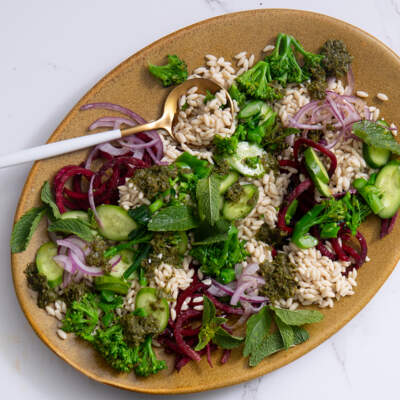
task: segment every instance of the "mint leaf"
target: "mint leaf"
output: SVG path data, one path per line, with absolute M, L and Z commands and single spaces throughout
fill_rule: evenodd
M 269 332 L 271 325 L 272 319 L 267 306 L 264 306 L 258 313 L 253 315 L 248 319 L 246 327 L 246 332 L 245 345 L 243 351 L 243 355 L 247 356 L 259 345 Z
M 60 219 L 55 221 L 48 227 L 48 231 L 53 232 L 60 232 L 68 234 L 73 234 L 77 236 L 86 241 L 92 241 L 94 238 L 93 234 L 89 225 L 83 221 L 79 219 L 73 218 L 69 218 L 65 219 Z
M 289 325 L 288 325 L 283 322 L 276 316 L 275 317 L 275 322 L 277 326 L 283 342 L 284 348 L 287 349 L 294 344 L 294 333 L 293 328 Z
M 279 351 L 284 349 L 284 344 L 280 332 L 275 332 L 264 339 L 251 354 L 249 360 L 249 366 L 254 367 L 265 358 Z M 306 330 L 300 327 L 295 326 L 292 327 L 294 335 L 293 345 L 297 345 L 302 343 L 309 339 L 309 335 Z
M 216 330 L 215 334 L 212 340 L 216 345 L 224 349 L 231 349 L 235 348 L 239 346 L 243 343 L 244 338 L 242 337 L 233 336 L 220 326 Z
M 285 309 L 281 309 L 274 307 L 270 307 L 275 313 L 278 318 L 283 322 L 288 325 L 293 326 L 299 326 L 312 323 L 320 322 L 324 317 L 322 313 L 316 310 L 298 310 L 292 311 Z
M 61 216 L 60 212 L 57 205 L 56 204 L 50 185 L 48 181 L 45 181 L 42 187 L 41 192 L 41 199 L 43 203 L 49 206 L 55 219 L 59 219 Z
M 249 360 L 249 364 L 251 367 L 255 366 L 261 362 L 265 358 L 284 348 L 283 343 L 281 336 L 278 331 L 267 336 L 262 342 L 258 344 L 257 348 L 251 352 Z
M 206 296 L 203 296 L 203 305 L 202 324 L 204 325 L 208 325 L 213 321 L 216 316 L 216 309 L 214 305 L 210 299 Z
M 148 225 L 148 229 L 151 231 L 185 231 L 195 228 L 199 225 L 193 215 L 192 208 L 184 205 L 174 205 L 162 209 L 154 215 L 152 217 Z
M 228 240 L 228 233 L 224 232 L 226 233 L 222 233 L 211 236 L 203 240 L 192 243 L 193 246 L 203 245 L 207 245 L 212 244 L 223 242 L 227 240 Z
M 365 120 L 358 122 L 353 124 L 352 129 L 354 134 L 360 138 L 368 145 L 378 148 L 390 150 L 392 152 L 400 156 L 400 146 L 395 139 L 389 130 L 382 125 L 376 122 Z
M 199 216 L 202 221 L 206 221 L 209 225 L 214 226 L 219 219 L 222 200 L 222 198 L 219 192 L 220 180 L 215 174 L 211 174 L 210 176 L 199 180 L 196 187 L 196 195 L 198 203 L 198 208 Z
M 12 253 L 16 253 L 21 252 L 25 250 L 32 236 L 46 212 L 46 207 L 36 207 L 38 208 L 33 208 L 24 214 L 15 225 L 12 232 L 10 243 Z
M 195 349 L 197 351 L 203 349 L 214 337 L 221 324 L 225 323 L 227 318 L 216 317 L 216 309 L 213 303 L 207 296 L 203 295 L 203 307 L 202 324 L 201 329 L 198 336 L 199 341 Z

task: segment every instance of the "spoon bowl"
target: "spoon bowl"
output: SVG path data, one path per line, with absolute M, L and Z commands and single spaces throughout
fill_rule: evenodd
M 136 126 L 121 130 L 119 129 L 88 135 L 39 146 L 14 153 L 0 156 L 0 168 L 3 168 L 32 161 L 44 159 L 86 148 L 103 143 L 119 139 L 142 132 L 160 129 L 167 131 L 170 136 L 175 139 L 173 132 L 173 123 L 178 111 L 178 104 L 179 98 L 187 92 L 191 88 L 196 86 L 200 92 L 206 93 L 208 91 L 213 94 L 221 90 L 225 91 L 226 97 L 233 116 L 234 110 L 233 102 L 227 90 L 215 82 L 211 80 L 203 78 L 195 78 L 187 80 L 170 91 L 164 103 L 164 109 L 163 114 L 158 120 L 145 124 Z

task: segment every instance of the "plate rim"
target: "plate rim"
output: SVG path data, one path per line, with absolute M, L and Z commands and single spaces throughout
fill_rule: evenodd
M 306 350 L 291 357 L 289 363 L 284 360 L 278 363 L 274 369 L 265 372 L 256 368 L 244 378 L 234 376 L 221 383 L 212 383 L 207 388 L 193 386 L 189 387 L 169 389 L 159 388 L 135 387 L 117 383 L 110 379 L 98 376 L 83 368 L 77 363 L 66 358 L 63 352 L 53 345 L 41 331 L 29 312 L 27 305 L 20 295 L 21 290 L 16 283 L 16 274 L 14 266 L 16 254 L 10 253 L 12 278 L 15 291 L 20 307 L 33 330 L 44 344 L 61 359 L 76 370 L 94 381 L 114 387 L 138 393 L 155 394 L 176 394 L 197 393 L 235 385 L 263 376 L 292 362 L 311 351 L 341 329 L 363 309 L 377 293 L 390 276 L 399 261 L 400 257 L 391 267 L 376 291 L 367 297 L 366 301 L 352 308 L 350 315 L 339 323 L 334 332 L 327 334 L 322 334 L 319 340 L 310 346 Z M 87 98 L 100 89 L 133 58 L 140 57 L 140 55 L 168 39 L 210 22 L 245 14 L 249 15 L 271 12 L 298 14 L 306 14 L 325 18 L 353 29 L 368 37 L 391 54 L 400 63 L 400 56 L 387 45 L 368 32 L 348 22 L 322 13 L 306 10 L 283 8 L 264 8 L 260 9 L 246 10 L 223 14 L 196 22 L 174 31 L 152 42 L 129 56 L 109 71 L 98 81 L 75 103 L 49 137 L 46 143 L 55 142 L 54 138 L 68 123 L 73 116 L 75 110 L 85 103 Z M 32 180 L 39 166 L 40 161 L 35 161 L 29 172 L 21 192 L 13 219 L 14 224 L 22 215 L 23 204 Z

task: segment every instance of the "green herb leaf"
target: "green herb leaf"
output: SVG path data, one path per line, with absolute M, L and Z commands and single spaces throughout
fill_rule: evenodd
M 269 332 L 271 325 L 272 319 L 267 306 L 264 306 L 258 313 L 253 315 L 248 319 L 246 329 L 246 334 L 245 345 L 243 351 L 243 356 L 248 356 L 259 345 Z
M 256 350 L 251 353 L 249 360 L 249 364 L 252 368 L 261 362 L 265 358 L 279 351 L 284 349 L 284 344 L 280 332 L 275 332 L 264 339 L 259 345 Z M 309 335 L 305 329 L 295 326 L 293 328 L 294 338 L 293 345 L 301 344 L 309 339 Z
M 386 149 L 400 156 L 400 146 L 395 139 L 389 130 L 382 125 L 376 122 L 365 120 L 358 122 L 353 124 L 352 129 L 354 134 L 362 139 L 366 144 L 377 148 Z
M 36 207 L 38 208 L 33 208 L 23 215 L 15 225 L 12 232 L 10 244 L 12 253 L 16 253 L 24 251 L 26 248 L 41 219 L 46 212 L 46 207 Z
M 235 348 L 239 346 L 243 343 L 244 339 L 243 337 L 239 337 L 232 335 L 226 331 L 226 330 L 221 327 L 218 327 L 212 340 L 214 344 L 224 349 L 231 349 Z
M 287 349 L 294 344 L 294 332 L 292 327 L 288 325 L 283 322 L 277 317 L 275 315 L 275 322 L 277 326 L 283 342 L 285 349 Z
M 61 216 L 58 207 L 55 202 L 55 201 L 50 185 L 48 181 L 45 181 L 42 187 L 41 194 L 41 199 L 43 203 L 48 205 L 50 208 L 55 219 L 59 219 Z
M 139 224 L 143 225 L 147 224 L 151 217 L 151 213 L 149 207 L 146 205 L 141 205 L 141 206 L 131 209 L 128 212 L 129 216 L 136 222 Z
M 201 350 L 215 337 L 216 333 L 220 326 L 222 324 L 226 322 L 226 318 L 216 317 L 216 309 L 213 303 L 208 297 L 204 295 L 203 298 L 203 307 L 202 324 L 201 329 L 198 336 L 199 341 L 195 349 L 197 351 Z
M 162 209 L 153 216 L 149 222 L 148 227 L 149 231 L 184 231 L 192 229 L 197 227 L 198 223 L 193 215 L 192 208 L 184 205 L 174 205 Z
M 198 210 L 201 221 L 205 221 L 212 226 L 219 220 L 222 198 L 219 192 L 220 181 L 217 175 L 212 174 L 208 177 L 199 180 L 196 187 L 196 195 L 198 202 Z
M 94 238 L 92 231 L 89 225 L 83 221 L 79 219 L 73 218 L 66 219 L 61 219 L 57 220 L 51 224 L 47 229 L 51 232 L 60 232 L 68 234 L 73 234 L 77 236 L 86 241 L 92 241 Z
M 270 307 L 275 313 L 278 318 L 283 322 L 288 325 L 293 326 L 301 326 L 307 324 L 319 322 L 324 318 L 324 315 L 320 312 L 316 310 L 298 310 L 292 311 L 285 309 L 281 309 L 274 307 Z
M 227 232 L 223 233 L 222 233 L 211 236 L 203 240 L 192 243 L 193 246 L 204 245 L 208 245 L 226 241 L 227 239 L 228 241 L 229 236 Z

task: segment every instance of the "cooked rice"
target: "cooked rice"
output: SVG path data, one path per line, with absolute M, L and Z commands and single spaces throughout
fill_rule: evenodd
M 215 135 L 230 136 L 235 131 L 237 105 L 234 100 L 235 112 L 233 116 L 229 108 L 221 109 L 227 102 L 224 91 L 218 92 L 214 99 L 204 104 L 204 95 L 198 92 L 197 88 L 191 88 L 179 101 L 178 121 L 174 128 L 176 141 L 163 131 L 159 131 L 164 148 L 164 161 L 171 163 L 185 151 L 213 163 L 210 145 Z M 288 254 L 291 261 L 297 266 L 296 279 L 298 283 L 298 290 L 293 298 L 277 302 L 277 306 L 294 310 L 300 305 L 317 305 L 321 307 L 333 307 L 334 301 L 346 296 L 353 295 L 356 285 L 357 271 L 353 270 L 346 276 L 342 274 L 350 263 L 331 260 L 323 255 L 315 248 L 301 250 L 291 244 L 284 249 Z M 259 196 L 256 206 L 248 216 L 237 223 L 240 239 L 245 240 L 245 247 L 249 254 L 248 260 L 242 264 L 255 263 L 261 264 L 272 259 L 270 246 L 256 239 L 256 234 L 262 224 L 266 223 L 272 228 L 276 226 L 278 211 L 282 204 L 290 178 L 291 172 L 276 174 L 269 172 L 259 179 L 247 179 L 259 188 Z M 357 178 L 367 178 L 373 171 L 366 164 L 362 154 L 362 143 L 353 139 L 348 139 L 337 144 L 332 150 L 337 158 L 338 166 L 330 181 L 330 187 L 333 193 L 348 191 L 353 180 Z M 209 54 L 205 56 L 205 65 L 195 69 L 189 78 L 200 77 L 212 79 L 228 90 L 235 78 L 253 66 L 255 59 L 254 55 L 243 51 L 236 55 L 233 62 Z M 182 266 L 174 266 L 163 263 L 155 269 L 154 277 L 149 283 L 151 287 L 158 287 L 174 300 L 171 304 L 171 319 L 176 319 L 175 305 L 179 291 L 187 288 L 193 280 L 194 269 L 190 268 L 191 256 L 185 256 Z M 290 84 L 283 89 L 284 97 L 274 104 L 274 109 L 278 114 L 284 126 L 288 126 L 291 118 L 306 104 L 311 100 L 305 84 Z M 119 187 L 119 204 L 126 210 L 150 202 L 128 179 L 125 184 Z M 122 307 L 117 313 L 132 312 L 135 307 L 135 296 L 140 287 L 138 280 L 133 280 Z M 46 307 L 46 312 L 61 321 L 66 313 L 66 304 L 60 300 Z M 365 103 L 361 98 L 368 98 L 368 92 L 356 91 L 359 99 L 355 106 L 360 115 L 365 116 Z M 342 95 L 346 90 L 341 80 L 329 80 L 328 89 Z M 368 107 L 372 120 L 379 119 L 380 111 L 376 106 Z M 198 269 L 198 277 L 206 284 L 211 284 L 211 280 L 205 279 L 203 273 Z M 292 158 L 292 149 L 290 148 L 282 153 L 282 158 Z M 68 335 L 59 327 L 57 334 L 62 340 Z M 388 100 L 388 96 L 379 92 L 376 97 L 382 101 Z M 267 45 L 262 51 L 267 52 L 274 49 L 274 45 Z M 334 139 L 334 133 L 327 133 L 325 138 L 329 141 Z M 184 303 L 181 310 L 188 308 L 188 304 Z M 396 137 L 397 128 L 391 131 Z M 194 307 L 199 310 L 203 307 L 199 305 Z M 193 302 L 201 301 L 200 297 Z

